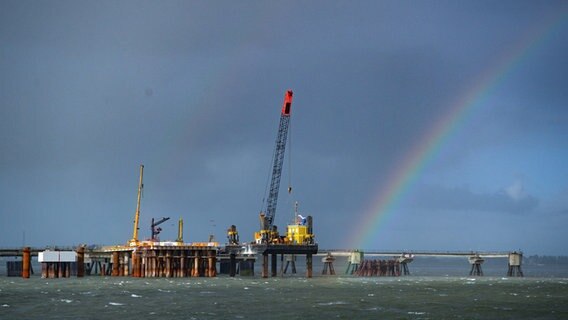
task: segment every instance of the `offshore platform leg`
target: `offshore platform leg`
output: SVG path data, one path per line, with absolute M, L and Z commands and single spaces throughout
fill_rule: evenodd
M 268 255 L 267 253 L 263 253 L 262 270 L 261 277 L 263 278 L 267 278 L 268 276 Z
M 31 248 L 29 247 L 24 247 L 22 253 L 22 278 L 30 278 L 31 258 Z
M 85 248 L 83 246 L 79 246 L 77 250 L 76 263 L 77 273 L 77 277 L 84 277 L 85 270 L 84 261 Z
M 274 254 L 274 252 L 271 256 L 271 275 L 272 277 L 276 277 L 277 275 L 277 254 Z
M 236 255 L 235 253 L 231 253 L 230 256 L 230 260 L 229 273 L 230 277 L 235 277 L 236 271 Z
M 306 255 L 306 277 L 308 278 L 312 278 L 312 254 L 310 253 Z

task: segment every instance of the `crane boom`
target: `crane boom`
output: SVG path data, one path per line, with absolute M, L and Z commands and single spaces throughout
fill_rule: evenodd
M 141 195 L 143 187 L 143 173 L 144 165 L 140 164 L 140 171 L 139 182 L 137 200 L 137 205 L 135 215 L 134 223 L 133 236 L 131 240 L 130 241 L 130 245 L 132 246 L 136 246 L 139 242 L 138 238 L 139 222 L 140 211 Z
M 267 199 L 267 206 L 265 212 L 261 214 L 261 233 L 267 235 L 262 239 L 265 241 L 269 240 L 270 236 L 268 236 L 273 227 L 278 198 L 282 170 L 285 151 L 290 120 L 293 92 L 289 90 L 285 92 L 284 102 L 281 111 L 281 115 L 274 153 L 271 180 L 268 198 Z

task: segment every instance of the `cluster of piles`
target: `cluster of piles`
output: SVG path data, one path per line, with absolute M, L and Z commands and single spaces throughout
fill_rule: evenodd
M 116 251 L 112 252 L 112 276 L 154 277 L 216 277 L 216 249 L 207 247 L 158 247 L 156 248 L 139 248 L 133 251 Z
M 393 259 L 391 260 L 363 260 L 359 268 L 357 269 L 356 274 L 358 276 L 401 276 L 401 265 L 398 259 Z

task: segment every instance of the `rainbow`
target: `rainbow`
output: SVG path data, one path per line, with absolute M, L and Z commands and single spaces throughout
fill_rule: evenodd
M 376 247 L 376 241 L 380 227 L 408 191 L 423 170 L 439 152 L 446 142 L 463 124 L 476 107 L 482 105 L 485 100 L 516 66 L 530 54 L 531 49 L 544 42 L 549 35 L 560 25 L 565 21 L 568 13 L 555 13 L 553 17 L 548 16 L 530 29 L 521 40 L 507 50 L 473 82 L 474 84 L 451 105 L 443 116 L 430 127 L 406 154 L 403 160 L 399 162 L 385 182 L 379 185 L 370 204 L 364 212 L 362 217 L 351 232 L 352 237 L 348 241 L 350 248 L 371 249 Z

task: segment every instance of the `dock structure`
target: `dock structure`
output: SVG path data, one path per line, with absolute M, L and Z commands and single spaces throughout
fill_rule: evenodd
M 203 245 L 179 244 L 177 245 L 168 245 L 140 246 L 136 247 L 124 246 L 108 247 L 103 249 L 104 252 L 110 253 L 111 257 L 110 267 L 111 269 L 110 276 L 150 277 L 214 277 L 218 274 L 216 267 L 218 247 L 214 245 Z

